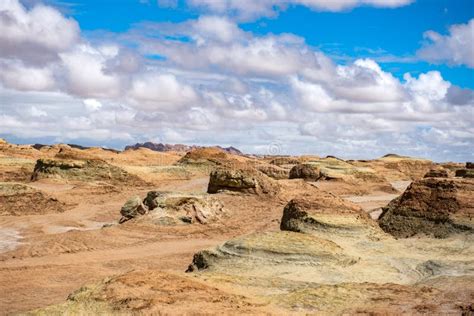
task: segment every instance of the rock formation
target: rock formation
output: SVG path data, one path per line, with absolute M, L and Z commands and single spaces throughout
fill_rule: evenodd
M 447 170 L 443 169 L 430 169 L 424 176 L 424 178 L 448 178 L 448 174 Z
M 259 164 L 254 167 L 258 170 L 263 173 L 269 177 L 277 180 L 284 179 L 288 179 L 289 175 L 289 170 L 275 165 L 269 164 Z
M 143 185 L 146 183 L 139 178 L 116 166 L 111 165 L 103 161 L 95 159 L 93 160 L 80 160 L 58 159 L 49 159 L 45 158 L 37 160 L 31 179 L 33 181 L 45 178 L 52 178 L 77 181 L 103 181 L 118 185 Z
M 272 179 L 257 170 L 248 168 L 241 168 L 237 169 L 231 168 L 219 168 L 211 172 L 207 193 L 217 193 L 220 191 L 232 191 L 259 194 L 275 194 L 278 190 L 278 184 Z
M 336 224 L 328 219 L 337 216 L 341 218 L 345 216 L 352 219 L 348 221 L 347 229 L 350 229 L 350 221 L 354 220 L 354 224 L 360 220 L 365 221 L 363 224 L 370 226 L 370 222 L 368 214 L 364 213 L 360 208 L 348 202 L 346 202 L 329 194 L 325 194 L 321 193 L 317 198 L 300 198 L 291 200 L 284 208 L 280 226 L 280 230 L 299 232 L 310 232 L 316 229 L 331 229 Z
M 384 208 L 379 220 L 380 227 L 385 231 L 399 238 L 404 238 L 419 234 L 424 234 L 440 238 L 449 236 L 450 234 L 468 231 L 473 231 L 474 225 L 473 221 L 474 215 L 474 181 L 467 179 L 447 178 L 449 179 L 435 178 L 425 178 L 425 179 L 414 181 L 401 196 L 390 202 L 388 206 Z
M 123 223 L 127 221 L 140 215 L 145 215 L 148 211 L 148 207 L 144 205 L 142 201 L 139 196 L 135 196 L 131 198 L 123 205 L 120 212 L 122 216 L 122 217 L 119 221 L 119 223 Z
M 455 171 L 455 175 L 456 177 L 469 178 L 474 178 L 474 163 L 470 162 L 468 162 L 465 164 L 465 168 L 459 169 Z
M 226 213 L 223 205 L 219 200 L 204 194 L 196 194 L 169 192 L 153 191 L 149 191 L 146 196 L 142 201 L 138 196 L 130 198 L 121 209 L 121 213 L 122 217 L 118 223 L 123 223 L 134 218 L 139 218 L 143 221 L 155 224 L 164 225 L 191 224 L 196 222 L 202 224 L 206 224 L 211 221 L 218 219 Z
M 319 167 L 311 164 L 298 164 L 291 169 L 289 173 L 289 179 L 303 179 L 309 181 L 315 181 L 321 178 L 321 172 Z
M 217 165 L 230 164 L 233 162 L 238 162 L 231 155 L 221 149 L 214 147 L 208 148 L 198 148 L 190 151 L 178 161 L 179 164 L 190 165 Z
M 14 183 L 0 183 L 0 215 L 33 215 L 64 212 L 67 208 L 65 204 L 59 201 L 55 198 L 49 195 L 24 184 Z

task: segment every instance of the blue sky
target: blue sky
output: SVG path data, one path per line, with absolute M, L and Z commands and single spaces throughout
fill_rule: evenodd
M 402 78 L 405 72 L 418 73 L 434 70 L 440 70 L 446 79 L 462 87 L 474 88 L 473 71 L 463 65 L 454 67 L 448 64 L 435 64 L 421 60 L 399 62 L 416 55 L 416 52 L 424 42 L 423 35 L 427 30 L 433 30 L 441 34 L 446 34 L 450 25 L 465 23 L 474 17 L 474 1 L 466 0 L 419 0 L 409 5 L 397 8 L 376 8 L 365 6 L 348 9 L 341 12 L 318 12 L 304 6 L 293 6 L 280 12 L 274 17 L 263 17 L 250 21 L 242 21 L 240 25 L 243 29 L 259 35 L 289 33 L 295 34 L 304 38 L 307 44 L 316 47 L 342 61 L 363 57 L 380 58 L 389 56 L 393 59 L 389 62 L 380 62 L 383 68 Z M 171 7 L 157 5 L 149 2 L 143 3 L 134 0 L 124 1 L 70 1 L 66 0 L 61 2 L 50 1 L 51 5 L 56 5 L 66 13 L 76 19 L 85 33 L 103 30 L 114 32 L 125 32 L 135 25 L 146 21 L 159 22 L 181 22 L 199 17 L 200 12 L 191 9 L 182 1 Z
M 440 160 L 472 160 L 474 91 L 474 2 L 466 0 L 357 0 L 335 1 L 317 0 L 251 1 L 217 0 L 101 1 L 5 0 L 0 6 L 0 26 L 4 31 L 0 37 L 0 65 L 4 70 L 0 77 L 1 125 L 0 136 L 14 142 L 71 142 L 120 148 L 129 143 L 148 140 L 185 143 L 233 145 L 249 152 L 265 153 L 276 146 L 281 153 L 337 154 L 349 158 L 369 158 L 389 152 L 397 152 Z

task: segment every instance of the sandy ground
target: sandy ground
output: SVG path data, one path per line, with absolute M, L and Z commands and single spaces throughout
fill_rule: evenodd
M 164 270 L 179 278 L 185 276 L 185 270 L 192 261 L 194 254 L 202 249 L 218 247 L 230 239 L 255 233 L 279 231 L 282 210 L 288 201 L 298 194 L 308 191 L 311 185 L 298 181 L 281 180 L 286 189 L 276 196 L 269 198 L 254 195 L 232 194 L 219 194 L 218 198 L 223 202 L 228 212 L 227 216 L 214 223 L 171 226 L 165 226 L 139 222 L 128 222 L 121 225 L 117 224 L 120 208 L 130 197 L 136 195 L 144 197 L 149 190 L 173 191 L 202 193 L 206 191 L 209 178 L 207 174 L 182 169 L 174 166 L 169 168 L 146 167 L 146 161 L 141 161 L 139 166 L 131 164 L 122 167 L 145 178 L 150 184 L 142 187 L 115 187 L 98 183 L 83 183 L 43 180 L 29 183 L 26 177 L 15 177 L 15 163 L 8 163 L 9 180 L 21 179 L 29 185 L 68 205 L 68 210 L 62 213 L 52 213 L 40 215 L 10 216 L 0 216 L 0 294 L 0 315 L 7 315 L 20 313 L 64 302 L 70 294 L 84 285 L 98 282 L 108 277 L 133 271 L 153 271 L 158 276 Z M 358 205 L 375 218 L 380 214 L 380 209 L 399 194 L 374 191 L 367 195 L 347 196 L 342 197 Z M 397 181 L 390 184 L 401 193 L 410 181 Z M 172 156 L 169 161 L 175 162 L 180 156 Z M 146 279 L 144 272 L 138 272 L 140 277 Z M 159 172 L 166 169 L 166 176 Z M 176 288 L 177 294 L 184 289 Z M 214 295 L 212 290 L 205 295 Z M 335 186 L 328 186 L 329 192 Z M 342 195 L 334 190 L 334 195 Z M 245 290 L 239 294 L 245 295 Z
M 87 283 L 96 282 L 108 276 L 143 268 L 164 269 L 183 274 L 192 259 L 193 254 L 202 249 L 215 247 L 231 237 L 266 230 L 278 230 L 278 223 L 284 202 L 277 202 L 275 208 L 262 201 L 262 208 L 258 207 L 258 202 L 244 197 L 227 197 L 227 206 L 231 200 L 241 201 L 230 207 L 235 208 L 232 218 L 209 229 L 186 230 L 181 228 L 155 227 L 143 229 L 126 225 L 102 228 L 103 224 L 115 223 L 119 216 L 119 210 L 127 198 L 135 194 L 144 195 L 151 188 L 104 194 L 99 196 L 70 184 L 32 183 L 36 188 L 79 205 L 63 213 L 25 216 L 0 216 L 1 249 L 0 258 L 0 291 L 9 295 L 0 296 L 0 309 L 3 314 L 22 312 L 49 305 L 63 302 L 71 292 Z M 207 185 L 208 177 L 199 177 L 188 180 L 172 181 L 164 183 L 158 188 L 163 190 L 203 192 Z M 394 196 L 387 194 L 379 194 L 371 196 L 351 198 L 355 202 L 369 208 L 382 205 Z M 260 211 L 267 204 L 267 211 Z
M 168 180 L 146 188 L 124 188 L 117 192 L 109 192 L 98 194 L 95 186 L 45 181 L 30 183 L 34 187 L 74 206 L 66 212 L 40 215 L 18 216 L 0 216 L 0 292 L 9 294 L 0 296 L 0 314 L 14 314 L 53 304 L 64 302 L 69 294 L 85 284 L 99 281 L 105 277 L 139 269 L 163 269 L 183 274 L 192 259 L 194 253 L 202 249 L 217 246 L 232 237 L 265 229 L 278 229 L 278 221 L 284 203 L 277 201 L 275 207 L 257 199 L 235 196 L 222 197 L 233 215 L 218 224 L 207 226 L 163 227 L 159 226 L 127 224 L 101 228 L 105 224 L 116 223 L 120 216 L 119 211 L 121 207 L 130 196 L 136 195 L 143 196 L 150 190 L 205 192 L 209 176 L 197 176 L 188 180 Z

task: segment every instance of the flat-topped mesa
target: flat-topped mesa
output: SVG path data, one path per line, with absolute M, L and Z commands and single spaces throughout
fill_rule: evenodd
M 470 232 L 474 232 L 474 180 L 470 179 L 448 178 L 426 178 L 420 180 L 414 181 L 401 196 L 393 200 L 385 207 L 378 221 L 380 226 L 385 232 L 389 233 L 398 238 L 406 238 L 419 234 L 423 234 L 439 238 L 443 238 L 455 233 Z
M 259 171 L 251 168 L 230 168 L 223 167 L 216 169 L 210 173 L 210 178 L 207 193 L 217 193 L 221 191 L 232 191 L 246 193 L 275 195 L 279 190 L 279 186 L 277 182 Z

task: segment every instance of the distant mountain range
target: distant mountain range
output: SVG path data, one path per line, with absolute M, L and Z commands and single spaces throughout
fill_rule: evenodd
M 134 145 L 129 145 L 125 147 L 125 150 L 135 150 L 141 148 L 147 148 L 154 151 L 162 152 L 173 151 L 182 152 L 186 152 L 190 151 L 194 149 L 200 148 L 211 147 L 209 146 L 186 145 L 182 144 L 166 144 L 160 143 L 146 142 L 144 143 L 137 143 Z M 229 153 L 239 155 L 244 155 L 241 151 L 236 148 L 231 146 L 229 147 L 213 146 L 221 149 Z

